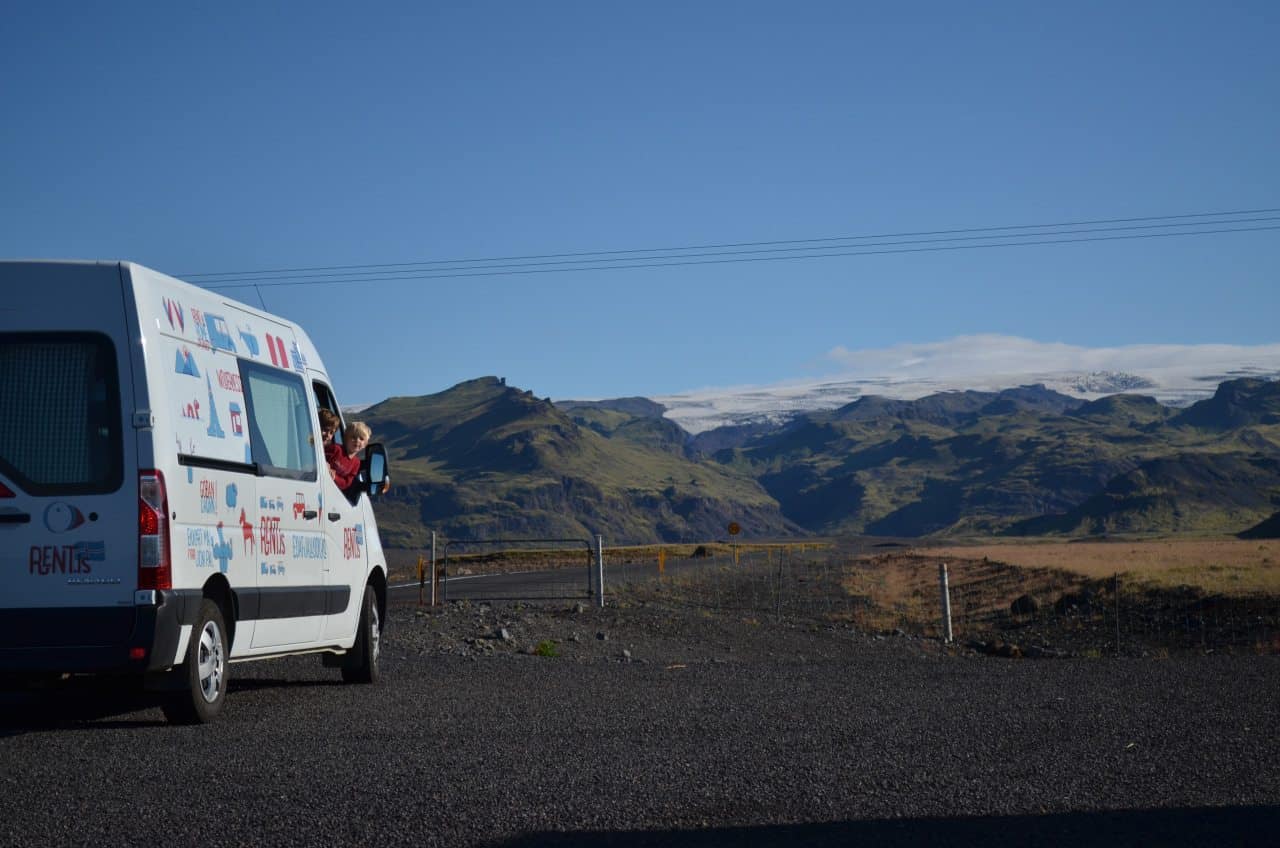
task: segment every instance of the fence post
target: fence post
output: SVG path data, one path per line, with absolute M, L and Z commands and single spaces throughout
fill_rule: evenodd
M 437 589 L 439 578 L 437 567 L 436 546 L 436 531 L 431 531 L 431 554 L 430 558 L 431 578 L 431 594 L 430 599 L 432 608 L 437 605 Z
M 1120 583 L 1119 574 L 1117 571 L 1114 576 L 1115 611 L 1116 633 L 1116 644 L 1115 648 L 1117 657 L 1121 652 L 1121 636 L 1120 613 L 1121 606 L 1120 601 Z
M 597 591 L 598 605 L 601 609 L 605 606 L 603 580 L 603 552 L 602 535 L 597 534 L 595 538 L 596 542 Z
M 944 643 L 950 644 L 953 640 L 950 597 L 949 592 L 948 572 L 946 563 L 939 563 L 939 577 L 941 597 L 942 623 Z

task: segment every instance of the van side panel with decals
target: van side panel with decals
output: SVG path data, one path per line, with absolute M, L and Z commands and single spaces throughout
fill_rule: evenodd
M 375 662 L 380 622 L 385 620 L 386 570 L 370 499 L 380 489 L 386 454 L 375 444 L 365 456 L 378 470 L 359 492 L 339 492 L 326 469 L 317 421 L 317 402 L 337 405 L 320 357 L 303 330 L 290 322 L 131 263 L 3 262 L 0 275 L 7 303 L 0 311 L 0 672 L 135 672 L 162 688 L 194 687 L 195 720 L 208 720 L 220 710 L 226 661 L 314 650 L 343 656 L 344 677 L 368 677 L 353 652 Z

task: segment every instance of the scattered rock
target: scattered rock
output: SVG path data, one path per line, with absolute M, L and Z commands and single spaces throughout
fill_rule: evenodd
M 1024 594 L 1013 601 L 1010 606 L 1011 613 L 1016 616 L 1029 616 L 1034 615 L 1040 610 L 1040 603 L 1036 598 L 1029 594 Z

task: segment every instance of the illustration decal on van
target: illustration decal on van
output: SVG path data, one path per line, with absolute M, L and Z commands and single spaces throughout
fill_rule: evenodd
M 176 354 L 175 369 L 176 373 L 183 374 L 198 378 L 201 375 L 191 352 L 187 347 L 183 346 Z
M 278 511 L 284 511 L 284 503 L 283 498 L 278 497 L 273 499 L 269 497 L 260 496 L 259 501 L 259 506 L 261 510 Z
M 46 509 L 43 517 L 46 528 L 54 533 L 62 533 L 80 526 L 85 522 L 85 518 L 78 508 L 64 502 L 56 502 L 49 505 Z
M 291 538 L 291 544 L 292 556 L 295 560 L 300 559 L 327 559 L 327 550 L 326 539 L 322 536 L 293 534 Z
M 105 562 L 105 541 L 87 541 L 68 545 L 53 546 L 49 545 L 32 545 L 29 550 L 29 574 L 44 576 L 54 574 L 92 574 L 92 562 Z
M 263 516 L 259 522 L 259 548 L 261 556 L 278 556 L 282 557 L 287 555 L 287 550 L 283 533 L 280 528 L 280 518 L 275 516 Z
M 237 350 L 225 320 L 222 316 L 209 313 L 204 313 L 206 328 L 211 345 L 214 350 L 221 349 L 236 354 Z
M 192 308 L 191 313 L 197 337 L 197 342 L 202 348 L 209 349 L 213 349 L 209 336 L 203 312 L 196 308 Z
M 185 324 L 183 314 L 183 310 L 179 302 L 166 297 L 163 300 L 164 309 L 171 328 L 180 331 L 185 331 Z
M 288 369 L 290 365 L 283 338 L 269 334 L 264 334 L 265 339 L 272 364 L 278 367 Z
M 225 438 L 225 434 L 220 425 L 217 414 L 215 402 L 210 381 L 206 375 L 206 382 L 208 391 L 210 424 L 206 432 L 209 436 L 217 438 Z
M 257 339 L 251 330 L 238 328 L 240 337 L 251 357 L 255 359 L 260 355 L 260 350 Z
M 200 514 L 216 514 L 217 510 L 217 499 L 216 484 L 213 480 L 201 479 L 199 482 Z
M 233 551 L 232 546 L 229 540 L 225 540 L 223 536 L 223 523 L 219 521 L 216 526 L 216 530 L 218 538 L 218 543 L 212 547 L 211 554 L 214 559 L 218 560 L 221 573 L 227 573 L 229 569 L 229 562 L 233 557 Z
M 299 492 L 295 494 L 295 499 L 292 510 L 293 518 L 297 519 L 303 516 L 304 512 L 306 511 L 305 498 L 303 493 Z
M 286 573 L 286 567 L 284 563 L 271 563 L 261 562 L 260 570 L 262 575 L 271 575 L 284 576 Z
M 219 369 L 216 376 L 221 388 L 239 394 L 243 393 L 241 380 L 238 374 L 220 369 Z
M 256 554 L 256 539 L 254 533 L 254 528 L 252 522 L 247 520 L 245 510 L 241 508 L 239 521 L 242 531 L 244 551 L 246 555 L 251 547 L 255 548 Z
M 355 559 L 362 556 L 363 534 L 363 524 L 357 524 L 353 527 L 343 529 L 344 535 L 344 559 Z
M 232 482 L 225 487 L 225 501 L 228 508 L 234 509 L 236 506 L 238 494 L 238 489 L 236 484 Z
M 182 407 L 181 411 L 182 417 L 195 420 L 200 420 L 200 404 L 199 400 L 193 400 Z
M 232 434 L 242 438 L 244 434 L 242 410 L 239 404 L 232 401 L 229 405 L 230 423 Z
M 300 351 L 295 341 L 291 343 L 291 351 L 293 359 L 293 366 L 294 370 L 300 373 L 305 372 L 306 364 L 305 358 Z

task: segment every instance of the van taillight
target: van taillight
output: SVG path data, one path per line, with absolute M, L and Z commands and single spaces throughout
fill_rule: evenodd
M 0 497 L 5 498 L 11 498 L 16 497 L 12 490 L 11 490 L 6 486 L 2 483 L 0 483 Z
M 139 475 L 139 534 L 138 589 L 171 589 L 172 579 L 167 498 L 163 474 L 157 470 L 142 470 Z

